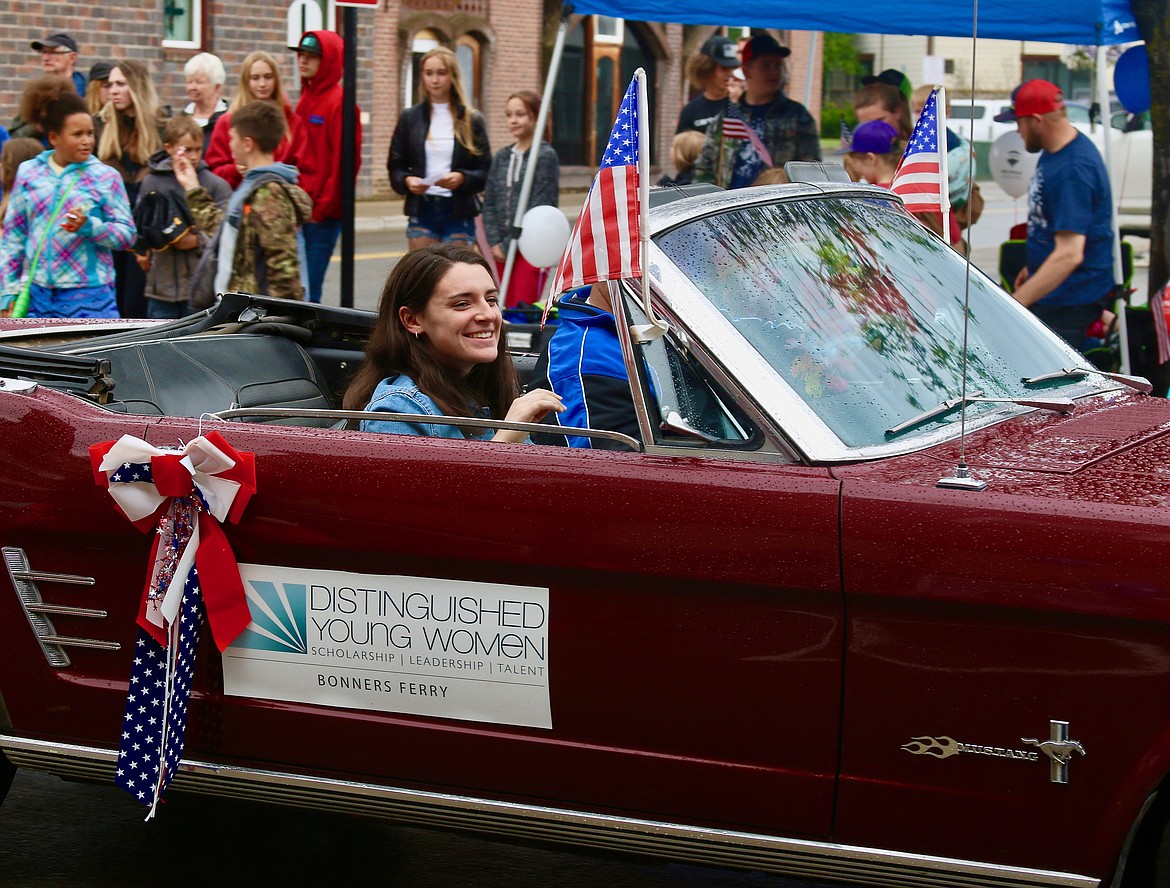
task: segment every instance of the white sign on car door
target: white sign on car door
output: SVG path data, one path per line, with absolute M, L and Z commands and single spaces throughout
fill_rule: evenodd
M 548 589 L 423 577 L 374 575 L 254 564 L 239 565 L 253 621 L 223 654 L 224 688 L 229 695 L 551 729 L 548 672 Z

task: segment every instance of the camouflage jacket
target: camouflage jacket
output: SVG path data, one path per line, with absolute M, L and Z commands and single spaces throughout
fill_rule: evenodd
M 298 228 L 311 217 L 312 200 L 301 187 L 286 182 L 268 181 L 256 187 L 245 202 L 232 264 L 229 289 L 250 293 L 300 300 L 304 298 L 298 249 Z M 196 223 L 205 234 L 212 238 L 224 220 L 227 211 L 215 204 L 207 190 L 200 187 L 186 193 L 188 204 Z
M 804 106 L 779 94 L 765 112 L 763 143 L 771 154 L 775 166 L 782 167 L 785 162 L 792 160 L 821 160 L 818 128 L 815 121 Z M 746 141 L 738 138 L 724 138 L 722 133 L 724 114 L 720 114 L 709 124 L 702 151 L 696 163 L 694 181 L 712 183 L 725 188 L 729 187 L 733 177 L 737 154 Z M 750 109 L 741 98 L 739 105 L 739 115 L 750 120 Z

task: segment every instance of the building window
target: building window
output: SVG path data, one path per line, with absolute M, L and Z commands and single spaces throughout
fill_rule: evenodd
M 199 48 L 202 44 L 202 0 L 164 0 L 164 30 L 163 45 L 167 47 L 186 48 Z
M 422 100 L 421 78 L 421 60 L 423 55 L 440 45 L 438 37 L 434 32 L 427 30 L 421 30 L 415 35 L 411 45 L 411 61 L 406 74 L 404 89 L 404 107 L 410 107 Z
M 622 19 L 608 16 L 596 15 L 594 19 L 594 40 L 599 43 L 612 43 L 621 44 L 624 36 L 623 29 L 624 23 Z
M 479 42 L 473 37 L 469 35 L 463 35 L 457 39 L 454 51 L 460 68 L 468 100 L 475 107 L 483 107 L 481 91 L 480 61 L 481 55 L 481 48 Z

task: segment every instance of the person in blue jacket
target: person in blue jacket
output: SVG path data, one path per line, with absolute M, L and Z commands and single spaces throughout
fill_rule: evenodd
M 565 427 L 588 428 L 620 432 L 641 440 L 627 372 L 606 285 L 601 284 L 574 290 L 558 302 L 560 325 L 537 363 L 535 374 L 536 384 L 547 388 L 560 397 L 565 409 L 549 420 Z M 622 443 L 606 439 L 569 435 L 533 434 L 533 443 L 596 449 L 628 449 Z

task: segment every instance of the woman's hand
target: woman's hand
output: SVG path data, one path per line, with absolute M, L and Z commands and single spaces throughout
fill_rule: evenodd
M 134 253 L 137 265 L 145 272 L 149 272 L 151 265 L 151 255 L 149 252 L 145 254 Z
M 405 180 L 406 186 L 411 193 L 418 195 L 424 194 L 430 186 L 423 182 L 422 178 L 415 176 L 407 176 Z
M 493 258 L 498 262 L 506 262 L 506 255 L 503 250 L 501 245 L 497 244 L 491 247 L 491 253 Z
M 187 251 L 198 248 L 200 244 L 198 235 L 192 231 L 188 231 L 173 243 L 173 248 L 182 251 Z
M 509 422 L 539 422 L 549 411 L 559 413 L 565 410 L 561 397 L 548 389 L 535 389 L 514 400 L 505 418 Z M 500 430 L 495 433 L 492 440 L 513 443 L 521 443 L 528 437 L 526 432 L 514 430 Z
M 199 187 L 198 177 L 195 169 L 189 158 L 182 154 L 176 154 L 172 161 L 172 167 L 176 179 L 185 191 L 191 191 Z
M 435 185 L 439 187 L 454 191 L 461 187 L 465 181 L 465 175 L 461 172 L 453 171 L 448 173 L 436 181 Z

